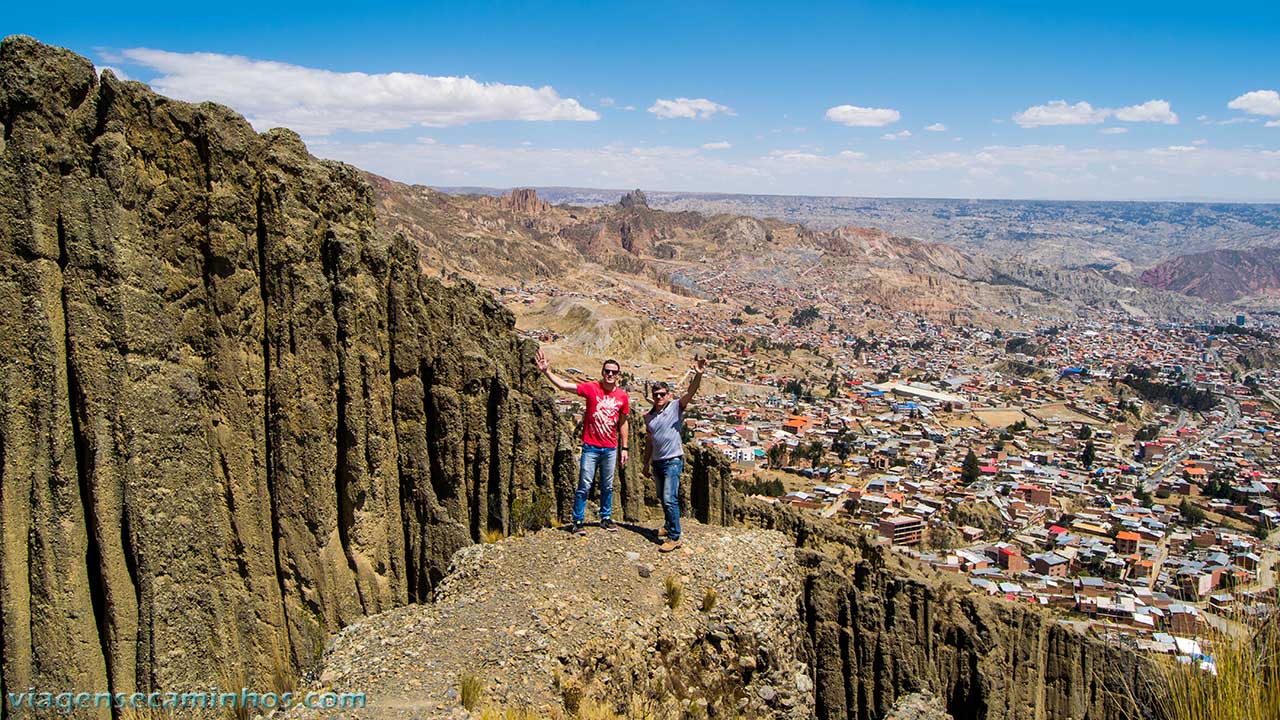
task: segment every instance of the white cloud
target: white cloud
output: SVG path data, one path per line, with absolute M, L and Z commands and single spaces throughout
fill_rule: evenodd
M 657 99 L 647 111 L 662 119 L 707 119 L 716 114 L 723 114 L 731 116 L 737 115 L 731 108 L 704 98 L 677 98 L 673 100 L 665 99 Z
M 1023 128 L 1068 125 L 1083 125 L 1100 124 L 1109 117 L 1113 117 L 1124 122 L 1157 122 L 1167 124 L 1177 124 L 1178 116 L 1172 110 L 1167 100 L 1150 100 L 1141 104 L 1114 109 L 1106 108 L 1094 108 L 1089 102 L 1081 101 L 1071 105 L 1062 100 L 1056 100 L 1043 105 L 1033 106 L 1013 115 L 1014 121 Z
M 1240 110 L 1250 114 L 1271 117 L 1280 117 L 1280 94 L 1275 90 L 1256 90 L 1241 95 L 1228 103 L 1228 108 Z
M 611 107 L 615 106 L 616 102 L 614 98 L 610 97 L 602 97 L 599 101 L 600 106 L 605 107 Z
M 843 124 L 852 127 L 880 127 L 898 122 L 902 116 L 897 110 L 882 108 L 873 108 L 850 105 L 840 105 L 828 109 L 824 114 L 827 120 Z
M 1027 128 L 1048 126 L 1097 124 L 1104 121 L 1111 111 L 1104 109 L 1094 109 L 1089 102 L 1082 101 L 1070 106 L 1063 100 L 1054 100 L 1045 105 L 1032 106 L 1023 111 L 1014 114 L 1013 119 L 1020 127 Z
M 1113 135 L 1124 134 L 1128 132 L 1128 128 L 1120 127 L 1109 127 L 1099 130 L 1100 134 Z
M 924 130 L 931 132 L 944 132 L 948 129 L 946 125 L 942 123 L 935 123 L 925 127 Z
M 1205 115 L 1197 116 L 1198 120 L 1207 125 L 1226 126 L 1240 124 L 1249 124 L 1261 122 L 1260 118 L 1246 117 L 1237 117 L 1221 120 L 1214 120 Z
M 717 141 L 703 144 L 701 147 L 706 150 L 726 150 L 732 147 L 731 143 L 724 141 Z
M 770 161 L 780 161 L 792 163 L 811 164 L 824 162 L 827 158 L 812 152 L 797 150 L 771 150 L 763 160 Z
M 1192 196 L 1273 202 L 1280 198 L 1280 145 L 1257 149 L 1204 147 L 1196 151 L 1138 148 L 1072 148 L 1062 145 L 990 145 L 979 149 L 948 152 L 904 152 L 896 156 L 866 157 L 853 149 L 825 151 L 811 147 L 797 147 L 745 158 L 704 151 L 697 147 L 634 147 L 624 143 L 587 147 L 500 145 L 402 142 L 360 142 L 341 135 L 308 144 L 320 156 L 343 160 L 388 177 L 430 185 L 628 187 L 716 192 L 873 196 L 887 195 L 1081 199 L 1155 199 Z
M 1208 143 L 1207 139 L 1194 139 L 1191 144 L 1197 146 L 1202 146 Z
M 1178 115 L 1172 111 L 1169 102 L 1164 100 L 1150 100 L 1142 104 L 1124 107 L 1114 110 L 1114 116 L 1119 120 L 1125 122 L 1154 122 L 1166 124 L 1178 124 Z
M 1280 127 L 1280 120 L 1273 121 L 1269 121 L 1265 123 L 1264 127 Z
M 551 86 L 534 87 L 477 81 L 469 77 L 434 76 L 400 72 L 376 74 L 357 72 L 342 73 L 276 62 L 212 53 L 178 53 L 137 47 L 120 53 L 126 60 L 161 73 L 149 83 L 160 93 L 190 101 L 211 100 L 231 106 L 246 115 L 258 130 L 285 125 L 304 135 L 326 135 L 339 130 L 371 132 L 419 126 L 440 127 L 499 120 L 540 121 L 591 121 L 599 119 L 599 114 L 582 106 L 576 99 L 560 97 Z
M 1166 148 L 1155 148 L 1148 151 L 1149 153 L 1157 155 L 1162 155 L 1188 153 L 1199 151 L 1199 148 L 1194 146 L 1188 146 L 1176 145 L 1174 146 L 1169 146 Z
M 887 133 L 881 136 L 882 140 L 894 141 L 904 139 L 912 136 L 912 134 L 909 130 L 905 130 L 895 133 Z

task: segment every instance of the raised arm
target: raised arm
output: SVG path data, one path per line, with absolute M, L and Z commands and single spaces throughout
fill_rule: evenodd
M 679 400 L 680 406 L 680 411 L 683 412 L 690 406 L 699 388 L 700 384 L 707 362 L 706 358 L 701 355 L 696 355 L 693 369 L 693 376 L 685 393 Z
M 535 362 L 538 368 L 557 389 L 567 392 L 573 393 L 577 393 L 577 385 L 562 378 L 557 375 L 550 370 L 549 362 L 541 348 L 539 348 L 535 357 Z

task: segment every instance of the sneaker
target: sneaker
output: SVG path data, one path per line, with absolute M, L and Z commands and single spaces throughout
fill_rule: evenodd
M 580 523 L 575 522 L 572 526 L 572 533 L 576 536 L 586 536 L 587 533 L 585 527 Z
M 605 518 L 601 520 L 599 526 L 603 529 L 609 532 L 617 533 L 617 526 L 613 523 L 611 519 Z
M 664 527 L 657 530 L 657 538 L 666 538 L 668 533 L 667 529 Z
M 679 539 L 667 540 L 666 542 L 659 546 L 658 551 L 664 553 L 669 553 L 679 548 L 683 545 Z

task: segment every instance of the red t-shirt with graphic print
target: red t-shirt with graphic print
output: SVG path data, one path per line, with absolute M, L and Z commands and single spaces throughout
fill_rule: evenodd
M 586 399 L 586 410 L 583 425 L 583 442 L 598 447 L 617 448 L 617 426 L 619 418 L 629 413 L 629 397 L 621 387 L 615 387 L 609 394 L 604 392 L 598 381 L 579 383 L 576 387 L 577 394 Z

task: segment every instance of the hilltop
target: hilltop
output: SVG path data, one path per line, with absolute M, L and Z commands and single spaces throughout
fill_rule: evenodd
M 430 604 L 410 606 L 369 618 L 343 630 L 326 653 L 315 688 L 367 692 L 368 706 L 361 718 L 445 717 L 461 706 L 460 681 L 473 677 L 482 688 L 475 708 L 528 708 L 543 716 L 570 715 L 585 704 L 670 718 L 698 708 L 753 717 L 808 718 L 813 713 L 811 671 L 801 656 L 806 640 L 797 606 L 802 590 L 792 542 L 778 532 L 710 527 L 686 522 L 686 547 L 668 555 L 657 554 L 653 531 L 628 523 L 616 534 L 593 528 L 585 540 L 558 529 L 467 548 L 454 555 L 451 568 Z M 668 582 L 678 588 L 678 599 L 666 589 Z

